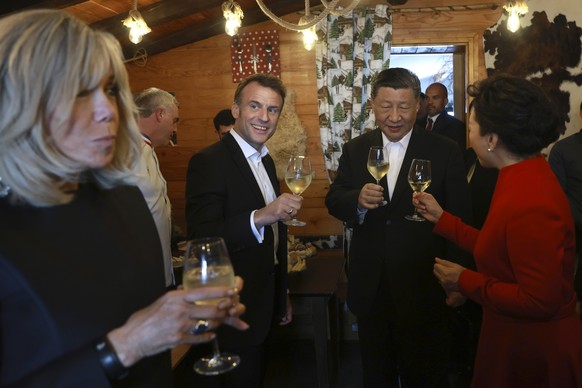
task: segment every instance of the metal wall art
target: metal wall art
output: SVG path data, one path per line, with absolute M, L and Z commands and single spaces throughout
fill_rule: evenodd
M 277 30 L 266 30 L 243 33 L 233 37 L 231 47 L 232 79 L 234 83 L 238 83 L 248 76 L 257 73 L 271 74 L 280 77 L 279 35 Z

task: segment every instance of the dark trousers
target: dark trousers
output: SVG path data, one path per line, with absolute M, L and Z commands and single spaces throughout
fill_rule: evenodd
M 370 314 L 357 316 L 363 375 L 363 384 L 364 388 L 383 387 L 424 388 L 449 387 L 448 372 L 450 349 L 450 334 L 448 329 L 447 312 L 446 307 L 436 308 L 419 317 L 403 316 L 391 301 L 389 288 L 384 279 L 379 287 Z

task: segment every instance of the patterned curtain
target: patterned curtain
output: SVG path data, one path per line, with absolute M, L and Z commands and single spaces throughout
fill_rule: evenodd
M 331 14 L 317 25 L 318 40 L 316 46 L 316 55 L 319 120 L 323 152 L 330 181 L 334 180 L 344 143 L 374 128 L 375 122 L 370 99 L 371 85 L 379 72 L 389 67 L 390 49 L 392 38 L 392 17 L 387 11 L 388 5 L 378 5 L 373 8 L 355 10 L 345 15 L 336 16 Z

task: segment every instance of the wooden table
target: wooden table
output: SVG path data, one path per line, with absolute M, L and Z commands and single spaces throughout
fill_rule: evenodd
M 316 357 L 318 384 L 319 388 L 326 388 L 330 386 L 330 371 L 339 365 L 339 319 L 338 315 L 339 307 L 337 295 L 338 284 L 343 272 L 345 259 L 341 250 L 320 250 L 317 255 L 306 260 L 307 267 L 305 271 L 289 273 L 289 289 L 293 308 L 295 328 L 307 329 L 308 336 L 314 341 Z M 330 339 L 331 349 L 328 345 L 328 338 Z M 302 320 L 302 316 L 308 318 Z

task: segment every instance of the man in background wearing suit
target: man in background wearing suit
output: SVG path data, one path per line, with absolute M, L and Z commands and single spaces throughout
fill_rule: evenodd
M 427 87 L 426 91 L 427 105 L 427 117 L 425 129 L 432 132 L 445 136 L 453 140 L 458 144 L 461 151 L 466 150 L 466 128 L 465 123 L 453 116 L 448 114 L 445 108 L 448 103 L 448 92 L 446 86 L 441 83 L 433 83 Z
M 219 140 L 221 140 L 225 134 L 231 130 L 235 121 L 234 117 L 232 116 L 231 109 L 223 109 L 217 113 L 213 120 L 214 127 L 218 136 Z
M 242 81 L 235 92 L 232 113 L 235 119 L 233 130 L 223 136 L 222 140 L 192 156 L 188 167 L 186 187 L 186 218 L 189 238 L 220 236 L 225 239 L 236 274 L 244 278 L 245 286 L 240 296 L 247 309 L 243 319 L 250 324 L 250 329 L 244 332 L 219 329 L 217 333 L 222 350 L 238 354 L 241 358 L 241 364 L 231 372 L 221 376 L 223 387 L 260 387 L 265 373 L 265 356 L 263 347 L 273 321 L 283 324 L 291 322 L 291 305 L 287 293 L 287 228 L 281 221 L 289 220 L 302 206 L 302 197 L 287 193 L 280 194 L 275 165 L 264 144 L 274 134 L 285 98 L 285 88 L 279 79 L 271 75 L 255 74 Z
M 581 258 L 582 246 L 582 129 L 577 133 L 573 134 L 556 142 L 551 150 L 548 160 L 551 167 L 558 179 L 569 200 L 571 210 L 575 224 L 577 253 L 578 259 L 575 280 L 575 288 L 578 298 L 577 309 L 582 319 L 582 311 L 580 303 L 582 299 L 582 262 Z M 580 105 L 580 118 L 582 118 L 582 102 Z
M 413 131 L 419 104 L 420 82 L 415 74 L 404 68 L 391 68 L 380 72 L 372 88 L 372 100 L 377 128 L 346 143 L 339 164 L 337 175 L 326 198 L 326 204 L 332 216 L 355 225 L 349 253 L 350 267 L 347 295 L 348 306 L 358 320 L 364 387 L 446 387 L 451 340 L 448 324 L 449 304 L 460 305 L 465 299 L 458 293 L 445 294 L 433 275 L 434 257 L 447 257 L 454 260 L 469 257 L 454 246 L 432 233 L 432 225 L 428 222 L 406 221 L 405 216 L 413 213 L 412 190 L 407 181 L 408 171 L 413 158 L 432 160 L 432 181 L 427 191 L 445 203 L 447 210 L 465 219 L 470 218 L 471 208 L 469 191 L 460 150 L 452 141 L 419 128 Z M 370 146 L 384 146 L 390 156 L 390 167 L 387 175 L 378 186 L 367 170 L 367 157 Z M 386 206 L 379 206 L 383 200 L 389 201 Z

